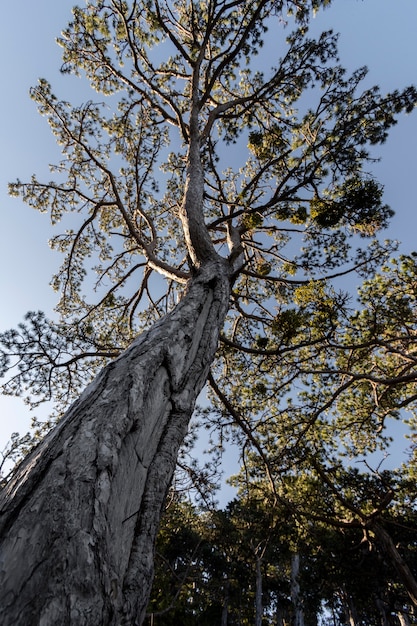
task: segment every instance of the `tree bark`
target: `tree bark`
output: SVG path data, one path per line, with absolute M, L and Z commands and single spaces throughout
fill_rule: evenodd
M 390 623 L 389 618 L 387 613 L 387 609 L 383 600 L 380 598 L 376 596 L 375 599 L 375 603 L 380 615 L 381 620 L 380 622 L 381 626 L 390 626 Z
M 262 556 L 255 555 L 256 574 L 255 611 L 255 626 L 262 626 L 263 615 L 262 588 Z
M 340 595 L 345 614 L 346 623 L 350 626 L 358 626 L 359 621 L 355 605 L 351 597 L 346 590 L 344 586 L 343 586 L 340 592 Z
M 397 615 L 398 621 L 400 625 L 401 626 L 410 626 L 410 622 L 407 615 L 400 611 L 395 615 Z
M 0 601 L 2 626 L 54 625 L 93 626 L 140 625 L 143 621 L 152 583 L 154 544 L 164 500 L 174 472 L 178 450 L 185 436 L 196 399 L 206 380 L 227 310 L 230 290 L 228 267 L 218 259 L 205 264 L 192 280 L 187 292 L 173 311 L 140 336 L 120 357 L 106 367 L 71 407 L 57 426 L 24 461 L 0 496 Z
M 293 554 L 291 560 L 291 600 L 293 605 L 294 613 L 294 626 L 304 626 L 304 615 L 300 595 L 299 575 L 300 563 L 300 554 Z
M 222 610 L 221 619 L 221 626 L 227 626 L 228 622 L 228 618 L 229 598 L 229 592 L 230 584 L 228 578 L 226 578 L 224 586 L 224 593 Z
M 372 528 L 377 539 L 383 549 L 385 554 L 389 559 L 396 571 L 400 580 L 403 584 L 414 607 L 417 608 L 417 582 L 410 569 L 402 557 L 389 534 L 387 532 L 379 523 L 375 523 Z

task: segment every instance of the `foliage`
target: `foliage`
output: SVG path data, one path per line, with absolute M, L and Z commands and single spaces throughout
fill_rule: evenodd
M 31 92 L 41 114 L 46 117 L 64 156 L 52 169 L 55 179 L 46 183 L 36 180 L 12 183 L 10 190 L 38 210 L 49 213 L 53 224 L 62 227 L 50 245 L 64 254 L 64 261 L 51 283 L 60 295 L 55 322 L 32 312 L 17 331 L 3 332 L 1 374 L 12 373 L 3 391 L 30 396 L 30 403 L 52 398 L 62 410 L 106 361 L 125 348 L 135 335 L 174 305 L 184 284 L 207 255 L 218 253 L 233 262 L 243 254 L 244 266 L 238 264 L 227 335 L 248 354 L 248 342 L 261 331 L 283 328 L 282 341 L 293 343 L 297 327 L 286 318 L 295 274 L 298 285 L 331 277 L 332 269 L 370 271 L 391 249 L 375 242 L 355 252 L 356 233 L 368 237 L 384 226 L 392 211 L 381 202 L 382 189 L 366 171 L 370 145 L 383 142 L 398 113 L 413 109 L 417 96 L 413 87 L 382 96 L 377 87 L 360 90 L 367 71 L 362 67 L 349 76 L 337 60 L 337 36 L 327 31 L 314 40 L 307 31 L 310 15 L 330 2 L 224 2 L 216 0 L 207 4 L 106 0 L 73 9 L 73 19 L 58 41 L 63 49 L 63 72 L 84 76 L 103 101 L 75 105 L 58 99 L 44 78 Z M 201 177 L 205 188 L 199 220 L 208 234 L 198 241 L 190 230 L 184 191 Z M 191 174 L 190 157 L 192 145 L 197 144 L 203 171 Z M 266 48 L 274 66 L 255 58 Z M 294 313 L 300 324 L 304 314 Z
M 391 445 L 392 424 L 401 419 L 406 419 L 410 437 L 414 438 L 416 403 L 415 385 L 416 375 L 416 360 L 417 260 L 415 255 L 400 257 L 385 264 L 378 273 L 364 282 L 358 293 L 358 309 L 354 309 L 346 294 L 334 290 L 321 280 L 287 286 L 287 304 L 267 325 L 263 319 L 262 333 L 246 334 L 246 342 L 238 343 L 238 334 L 243 335 L 243 323 L 232 341 L 225 337 L 211 386 L 217 408 L 205 417 L 215 423 L 224 423 L 223 436 L 245 441 L 245 454 L 248 480 L 257 481 L 257 470 L 250 469 L 252 454 L 260 459 L 259 471 L 264 474 L 266 462 L 271 483 L 285 471 L 293 471 L 299 462 L 311 467 L 312 459 L 327 466 L 379 453 L 374 459 L 382 459 Z M 415 473 L 415 451 L 412 443 L 405 471 Z M 230 427 L 225 420 L 224 406 L 231 413 L 237 428 Z
M 301 564 L 298 576 L 305 624 L 325 624 L 326 615 L 333 614 L 332 624 L 346 625 L 348 612 L 354 610 L 357 625 L 378 626 L 385 615 L 407 614 L 411 624 L 416 623 L 415 612 L 384 550 L 372 540 L 372 533 L 354 525 L 334 526 L 319 520 L 313 521 L 308 514 L 297 515 L 294 505 L 281 501 L 273 506 L 266 500 L 251 500 L 241 496 L 232 501 L 223 511 L 201 511 L 187 501 L 174 495 L 164 514 L 157 544 L 155 581 L 148 611 L 155 623 L 213 624 L 221 622 L 221 617 L 227 613 L 227 624 L 254 624 L 255 562 L 258 557 L 262 562 L 264 624 L 291 623 L 294 618 L 294 599 L 291 594 L 293 557 L 298 554 Z M 400 542 L 403 553 L 416 572 L 414 539 L 416 526 L 415 499 L 412 507 L 406 506 L 406 518 L 400 504 L 402 488 L 408 489 L 405 484 L 398 483 L 398 497 L 385 518 L 396 542 Z M 354 472 L 344 476 L 346 483 L 361 484 L 362 495 L 374 497 L 381 488 L 381 482 Z M 314 511 L 318 500 L 310 487 L 308 507 Z M 384 481 L 396 482 L 395 476 L 385 473 Z

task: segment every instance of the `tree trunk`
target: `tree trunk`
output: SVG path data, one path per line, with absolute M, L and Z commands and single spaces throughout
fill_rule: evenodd
M 378 541 L 383 549 L 386 557 L 388 557 L 390 561 L 397 573 L 399 578 L 403 584 L 414 607 L 417 608 L 417 582 L 408 566 L 402 557 L 389 534 L 387 532 L 380 524 L 376 523 L 372 527 L 372 528 Z
M 226 578 L 224 586 L 224 595 L 222 608 L 221 621 L 221 626 L 227 626 L 228 622 L 228 618 L 229 598 L 229 592 L 230 584 L 228 578 Z
M 300 559 L 299 554 L 294 554 L 291 559 L 291 598 L 293 606 L 294 612 L 294 626 L 304 626 L 304 617 L 301 600 L 300 593 L 299 577 Z
M 410 626 L 410 622 L 407 615 L 404 613 L 400 611 L 397 614 L 398 621 L 400 625 L 401 626 Z
M 127 351 L 105 368 L 72 406 L 57 426 L 22 463 L 13 479 L 0 496 L 0 601 L 2 626 L 66 626 L 142 625 L 152 583 L 154 543 L 165 496 L 174 472 L 178 450 L 185 436 L 196 399 L 206 380 L 227 310 L 230 290 L 227 264 L 217 260 L 206 264 L 193 279 L 186 294 L 173 311 L 134 341 Z
M 381 620 L 380 622 L 381 626 L 390 626 L 387 610 L 384 601 L 380 598 L 376 596 L 375 599 L 375 603 L 380 615 Z
M 355 605 L 352 598 L 348 593 L 344 587 L 340 590 L 340 595 L 345 614 L 346 623 L 350 626 L 358 626 L 359 620 L 356 609 Z
M 255 598 L 255 626 L 262 626 L 263 614 L 262 589 L 262 557 L 256 555 L 256 559 L 255 563 L 256 567 L 256 575 Z

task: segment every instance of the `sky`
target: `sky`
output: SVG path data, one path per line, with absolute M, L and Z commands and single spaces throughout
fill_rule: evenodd
M 56 296 L 49 285 L 52 274 L 59 264 L 61 256 L 49 250 L 47 243 L 52 234 L 47 215 L 41 215 L 23 204 L 20 200 L 8 196 L 7 183 L 16 179 L 27 180 L 35 171 L 40 179 L 49 179 L 48 163 L 58 162 L 59 153 L 45 120 L 39 116 L 28 94 L 30 86 L 35 85 L 39 77 L 47 77 L 59 98 L 83 101 L 95 96 L 80 79 L 60 75 L 61 50 L 54 41 L 70 19 L 74 0 L 19 0 L 4 3 L 0 25 L 0 65 L 3 94 L 0 98 L 0 203 L 1 218 L 0 239 L 0 332 L 15 326 L 28 310 L 43 310 L 50 315 L 56 302 Z M 330 28 L 341 33 L 340 46 L 341 61 L 350 71 L 366 64 L 369 69 L 369 84 L 379 84 L 383 92 L 417 83 L 417 39 L 415 35 L 417 20 L 417 0 L 335 0 L 331 8 L 319 13 L 313 24 L 314 33 Z M 397 212 L 386 235 L 402 242 L 400 250 L 407 253 L 417 249 L 417 203 L 414 183 L 417 176 L 417 109 L 414 114 L 401 117 L 385 145 L 376 149 L 382 161 L 374 167 L 375 174 L 385 188 L 385 201 Z M 20 399 L 0 397 L 0 452 L 14 431 L 22 434 L 28 430 L 32 414 Z M 42 412 L 38 410 L 33 413 L 42 418 Z

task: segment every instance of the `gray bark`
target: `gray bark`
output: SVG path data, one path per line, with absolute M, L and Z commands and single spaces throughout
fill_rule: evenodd
M 262 556 L 256 556 L 256 582 L 255 605 L 255 626 L 262 626 L 263 614 L 262 591 L 262 568 L 261 570 L 262 562 Z
M 218 259 L 206 264 L 192 281 L 186 294 L 173 311 L 135 341 L 127 351 L 105 368 L 68 411 L 60 423 L 22 463 L 13 479 L 0 496 L 0 608 L 2 626 L 68 625 L 79 626 L 105 626 L 138 625 L 143 622 L 152 582 L 154 542 L 165 497 L 175 467 L 178 449 L 183 441 L 197 397 L 204 384 L 217 347 L 218 337 L 228 307 L 229 279 L 226 264 Z
M 304 617 L 301 600 L 300 593 L 299 576 L 300 562 L 300 558 L 299 554 L 293 554 L 291 560 L 291 598 L 293 606 L 294 612 L 294 626 L 304 626 Z

